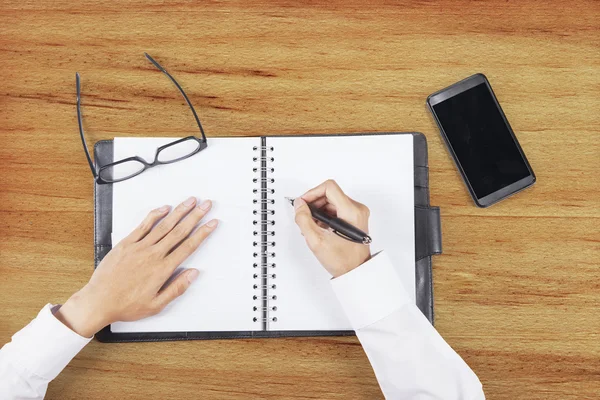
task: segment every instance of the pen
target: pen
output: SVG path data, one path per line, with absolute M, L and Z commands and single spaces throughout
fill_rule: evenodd
M 307 203 L 313 218 L 323 223 L 328 226 L 339 236 L 350 241 L 367 245 L 371 243 L 372 241 L 371 237 L 366 233 L 341 219 L 329 215 L 323 211 Z M 294 199 L 289 197 L 284 197 L 293 207 L 294 203 Z

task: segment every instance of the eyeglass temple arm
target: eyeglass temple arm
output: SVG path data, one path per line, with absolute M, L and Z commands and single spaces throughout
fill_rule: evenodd
M 146 57 L 151 63 L 168 77 L 176 86 L 183 96 L 191 110 L 197 123 L 200 130 L 203 142 L 206 142 L 206 137 L 202 126 L 198 116 L 191 102 L 183 89 L 173 77 L 155 60 L 147 53 L 143 53 Z
M 87 159 L 94 178 L 97 178 L 97 173 L 88 150 L 87 144 L 85 140 L 82 122 L 81 103 L 80 96 L 81 98 L 80 87 L 80 77 L 79 73 L 76 73 L 76 84 L 77 106 L 77 111 L 79 131 L 82 143 L 85 153 Z

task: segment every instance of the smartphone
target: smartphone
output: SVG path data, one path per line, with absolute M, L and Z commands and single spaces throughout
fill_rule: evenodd
M 487 207 L 520 191 L 534 184 L 536 180 L 534 173 L 514 134 L 510 125 L 500 106 L 486 77 L 482 74 L 476 74 L 431 95 L 427 99 L 427 105 L 433 115 L 449 151 L 477 207 Z

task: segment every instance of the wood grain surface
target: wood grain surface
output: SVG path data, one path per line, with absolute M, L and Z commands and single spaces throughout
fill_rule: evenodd
M 0 8 L 0 344 L 29 322 L 46 302 L 61 303 L 88 280 L 93 266 L 93 185 L 77 133 L 75 101 L 75 71 L 81 72 L 84 97 L 85 128 L 90 142 L 120 136 L 182 136 L 196 133 L 194 121 L 175 88 L 142 57 L 145 50 L 161 62 L 184 86 L 197 109 L 209 136 L 395 131 L 421 131 L 429 143 L 432 204 L 442 206 L 444 254 L 434 259 L 436 327 L 479 376 L 489 399 L 596 399 L 600 391 L 600 4 L 596 1 L 338 1 L 105 1 L 3 1 Z M 370 365 L 355 337 L 209 341 L 107 345 L 92 341 L 49 387 L 47 399 L 256 399 L 370 399 L 382 397 Z M 424 105 L 428 94 L 478 71 L 487 75 L 536 173 L 538 184 L 509 200 L 484 210 L 474 207 Z

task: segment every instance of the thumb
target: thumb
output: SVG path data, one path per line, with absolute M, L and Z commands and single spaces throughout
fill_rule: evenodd
M 158 310 L 162 310 L 170 303 L 185 292 L 191 284 L 199 275 L 199 270 L 190 268 L 180 274 L 165 288 L 159 292 L 155 299 L 155 305 Z
M 302 233 L 309 242 L 315 238 L 320 232 L 320 228 L 316 223 L 313 218 L 309 207 L 307 203 L 302 198 L 298 198 L 294 200 L 295 216 L 295 222 L 299 227 Z

